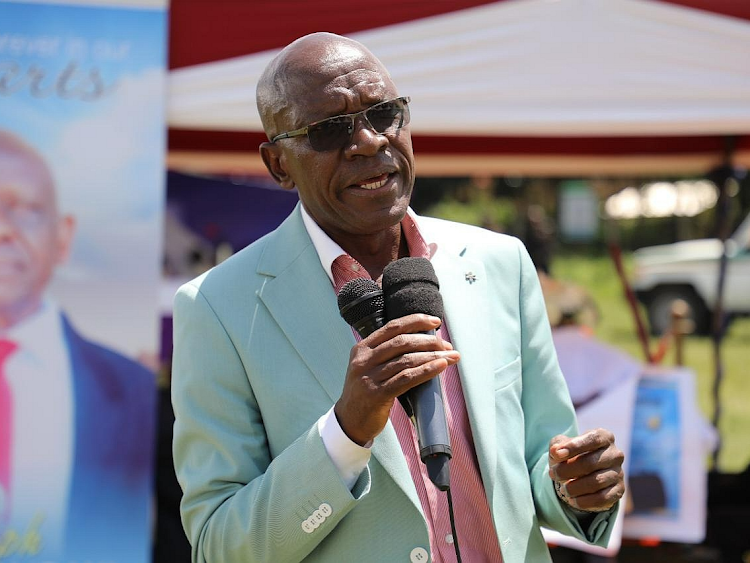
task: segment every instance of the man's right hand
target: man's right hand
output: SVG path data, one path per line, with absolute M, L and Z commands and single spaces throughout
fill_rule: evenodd
M 442 321 L 438 318 L 423 314 L 413 314 L 390 321 L 358 343 L 352 348 L 342 395 L 336 403 L 334 411 L 341 428 L 352 441 L 360 445 L 365 445 L 377 436 L 385 426 L 395 399 L 406 391 L 438 375 L 449 366 L 458 362 L 461 355 L 452 346 L 435 335 L 421 334 L 439 327 Z

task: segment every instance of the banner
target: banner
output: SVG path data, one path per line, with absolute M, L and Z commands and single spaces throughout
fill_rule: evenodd
M 141 0 L 137 6 L 127 3 L 0 2 L 0 561 L 150 561 L 156 383 L 153 371 L 158 342 L 158 291 L 161 272 L 164 201 L 166 27 L 165 2 Z
M 623 536 L 627 538 L 657 538 L 662 541 L 698 543 L 704 541 L 706 530 L 707 476 L 707 459 L 715 444 L 716 432 L 706 421 L 698 409 L 695 394 L 695 375 L 690 369 L 649 366 L 639 384 L 634 415 L 630 471 L 628 478 L 631 509 L 624 522 Z
M 582 368 L 597 371 L 604 381 L 589 380 L 600 387 L 590 400 L 575 408 L 581 432 L 596 427 L 605 427 L 614 433 L 617 444 L 625 454 L 624 466 L 627 494 L 623 500 L 608 546 L 600 548 L 543 528 L 544 537 L 549 544 L 588 552 L 598 556 L 611 557 L 618 553 L 623 539 L 699 543 L 705 538 L 706 524 L 707 478 L 706 458 L 715 446 L 716 434 L 699 411 L 695 395 L 695 374 L 689 368 L 645 365 L 638 369 L 636 362 L 626 362 L 623 353 L 619 359 L 607 351 L 609 347 L 601 347 L 600 352 L 590 343 L 571 351 L 570 342 L 569 333 L 555 339 L 561 367 L 571 390 L 571 397 L 581 396 L 580 376 Z M 583 362 L 573 362 L 571 352 L 585 353 Z M 621 367 L 612 368 L 618 361 Z

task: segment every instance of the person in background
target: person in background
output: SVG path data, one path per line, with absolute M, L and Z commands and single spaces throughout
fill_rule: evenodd
M 612 390 L 625 381 L 639 376 L 643 369 L 643 364 L 625 352 L 603 342 L 595 336 L 594 331 L 600 315 L 599 309 L 588 292 L 581 286 L 551 278 L 542 272 L 538 272 L 548 315 L 552 328 L 552 335 L 560 367 L 567 384 L 575 409 L 584 406 L 602 394 Z
M 46 291 L 56 269 L 68 256 L 73 239 L 75 223 L 73 217 L 59 212 L 52 173 L 38 152 L 13 133 L 0 130 L 0 542 L 4 550 L 0 557 L 12 560 L 81 560 L 114 561 L 142 545 L 146 556 L 151 497 L 154 422 L 156 413 L 154 376 L 140 364 L 84 338 Z
M 414 182 L 414 159 L 409 128 L 409 98 L 401 96 L 384 65 L 358 41 L 318 32 L 291 43 L 268 65 L 257 86 L 257 104 L 268 139 L 259 149 L 270 174 L 285 189 L 297 188 L 301 203 L 277 229 L 180 289 L 175 297 L 172 398 L 176 416 L 174 446 L 176 474 L 183 490 L 182 515 L 194 562 L 265 561 L 456 562 L 458 542 L 463 562 L 544 562 L 550 556 L 539 528 L 542 524 L 599 544 L 606 543 L 623 492 L 622 453 L 609 432 L 600 428 L 578 436 L 573 409 L 556 360 L 536 270 L 519 240 L 470 226 L 416 216 L 408 207 Z M 387 264 L 405 256 L 431 259 L 446 308 L 445 320 L 419 313 L 393 320 L 360 341 L 338 313 L 337 292 L 349 280 L 362 277 L 379 280 Z M 432 484 L 420 460 L 415 429 L 396 397 L 440 373 L 453 449 L 451 491 L 456 533 L 452 534 L 447 496 Z
M 550 274 L 551 262 L 553 247 L 555 240 L 554 226 L 548 217 L 543 207 L 537 204 L 530 204 L 527 209 L 524 225 L 523 240 L 531 258 L 538 271 L 542 272 L 545 274 Z

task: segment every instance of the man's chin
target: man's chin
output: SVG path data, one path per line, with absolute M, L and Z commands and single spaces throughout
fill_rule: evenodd
M 36 311 L 40 307 L 41 299 L 31 299 L 27 296 L 19 292 L 8 291 L 11 289 L 0 284 L 0 329 L 9 327 L 19 322 Z
M 376 224 L 372 225 L 366 234 L 376 234 L 385 230 L 387 230 L 400 224 L 406 214 L 408 206 L 398 207 L 400 206 L 393 206 L 383 210 L 380 221 Z

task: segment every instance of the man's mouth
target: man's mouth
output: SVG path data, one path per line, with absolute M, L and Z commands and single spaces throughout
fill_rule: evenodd
M 368 190 L 374 190 L 383 187 L 387 182 L 390 174 L 383 174 L 376 177 L 366 179 L 366 180 L 358 184 L 357 183 L 357 187 Z

